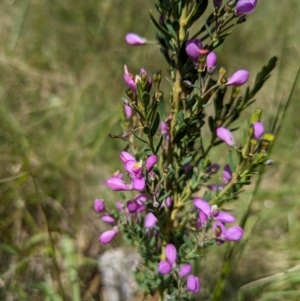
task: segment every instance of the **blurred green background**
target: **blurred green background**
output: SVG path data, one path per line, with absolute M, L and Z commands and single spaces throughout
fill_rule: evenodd
M 151 1 L 91 0 L 1 0 L 0 8 L 0 188 L 0 300 L 101 300 L 102 282 L 98 272 L 97 258 L 106 248 L 98 244 L 98 236 L 104 227 L 92 211 L 93 199 L 103 197 L 108 202 L 117 200 L 101 183 L 118 168 L 118 154 L 124 145 L 120 141 L 108 139 L 108 133 L 122 133 L 119 121 L 122 112 L 121 97 L 125 96 L 123 78 L 123 64 L 127 64 L 132 73 L 137 73 L 141 66 L 150 72 L 159 69 L 167 76 L 167 68 L 156 45 L 132 49 L 124 43 L 124 35 L 129 31 L 134 31 L 151 40 L 156 36 L 148 17 L 148 11 L 154 5 Z M 287 111 L 271 156 L 275 161 L 266 173 L 259 191 L 255 196 L 249 221 L 246 228 L 245 249 L 231 273 L 224 300 L 237 300 L 239 291 L 240 300 L 300 300 L 300 274 L 297 268 L 300 262 L 299 242 L 300 224 L 300 165 L 299 152 L 300 104 L 299 99 L 300 83 L 296 82 Z M 263 121 L 270 129 L 281 101 L 286 104 L 299 67 L 300 49 L 299 35 L 300 21 L 300 2 L 296 0 L 277 1 L 259 0 L 255 11 L 246 22 L 237 27 L 222 47 L 217 50 L 219 63 L 228 67 L 230 73 L 242 68 L 249 69 L 251 73 L 250 83 L 254 81 L 255 75 L 272 55 L 279 56 L 278 66 L 257 98 L 257 102 L 242 116 L 249 117 L 253 108 L 262 108 L 264 112 Z M 202 283 L 201 300 L 208 300 L 217 278 L 226 245 L 212 251 L 202 264 L 199 273 Z M 241 213 L 246 209 L 252 185 L 236 204 Z M 122 244 L 114 241 L 113 247 Z

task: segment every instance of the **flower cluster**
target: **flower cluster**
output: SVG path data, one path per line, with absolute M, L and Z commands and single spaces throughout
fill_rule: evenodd
M 158 273 L 163 275 L 170 274 L 173 270 L 176 272 L 177 276 L 183 280 L 186 280 L 186 289 L 191 292 L 196 293 L 200 290 L 200 282 L 199 278 L 191 274 L 192 269 L 192 265 L 190 264 L 182 264 L 178 269 L 176 265 L 176 264 L 178 260 L 176 247 L 172 244 L 167 244 L 165 248 L 165 254 L 166 260 L 161 260 L 158 265 Z
M 267 162 L 267 151 L 274 138 L 273 134 L 265 131 L 260 110 L 255 111 L 248 122 L 250 126 L 244 130 L 242 142 L 233 130 L 232 123 L 238 118 L 243 110 L 252 104 L 254 95 L 261 87 L 261 83 L 268 78 L 273 66 L 263 68 L 252 89 L 248 89 L 243 96 L 239 95 L 250 75 L 247 69 L 240 69 L 228 76 L 225 68 L 217 66 L 221 57 L 216 49 L 222 44 L 235 26 L 245 21 L 248 14 L 253 13 L 258 0 L 230 1 L 224 5 L 222 0 L 213 0 L 210 6 L 212 12 L 199 32 L 193 36 L 189 30 L 199 17 L 199 11 L 206 11 L 207 1 L 189 1 L 177 0 L 176 5 L 169 8 L 167 13 L 162 1 L 157 1 L 158 18 L 150 12 L 151 19 L 158 31 L 157 42 L 169 66 L 167 78 L 171 88 L 168 94 L 161 90 L 162 72 L 156 69 L 151 76 L 142 67 L 138 74 L 134 75 L 129 72 L 127 65 L 124 66 L 124 79 L 128 99 L 123 97 L 124 126 L 122 135 L 109 135 L 113 138 L 121 138 L 126 144 L 119 157 L 125 174 L 118 172 L 103 183 L 115 192 L 120 192 L 125 201 L 116 201 L 116 209 L 109 211 L 101 198 L 94 201 L 94 209 L 103 221 L 112 228 L 100 234 L 99 243 L 109 244 L 120 231 L 138 250 L 141 256 L 140 266 L 137 270 L 137 281 L 147 293 L 162 299 L 190 300 L 192 293 L 197 293 L 201 286 L 198 276 L 192 274 L 194 264 L 199 257 L 199 249 L 212 245 L 220 246 L 228 241 L 237 242 L 243 238 L 244 230 L 237 223 L 233 205 L 230 212 L 225 204 L 237 198 L 244 185 L 250 184 L 251 176 L 257 172 L 258 166 Z M 227 162 L 222 169 L 213 158 L 211 150 L 215 147 L 225 148 L 223 142 L 230 147 L 226 156 Z M 132 32 L 124 37 L 129 46 L 143 46 L 153 42 Z M 186 11 L 184 20 L 180 17 L 179 8 Z M 220 179 L 216 181 L 218 169 L 223 170 Z M 211 103 L 215 104 L 213 109 L 205 110 Z M 169 95 L 169 103 L 164 99 Z

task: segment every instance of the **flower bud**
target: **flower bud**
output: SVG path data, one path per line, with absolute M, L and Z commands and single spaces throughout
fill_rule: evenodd
M 188 275 L 192 270 L 192 266 L 189 264 L 183 264 L 180 268 L 179 272 L 179 276 L 182 278 Z
M 262 123 L 258 121 L 253 123 L 254 137 L 257 139 L 259 139 L 262 135 L 264 132 L 264 127 Z
M 117 234 L 118 232 L 117 228 L 113 228 L 112 230 L 109 230 L 102 233 L 99 238 L 99 242 L 103 244 L 107 244 L 110 243 Z
M 113 177 L 105 181 L 104 184 L 105 185 L 115 191 L 128 191 L 132 190 L 132 185 L 126 183 L 120 179 L 116 178 Z
M 229 165 L 227 163 L 224 167 L 222 175 L 222 179 L 225 184 L 226 184 L 231 180 L 232 176 L 232 172 Z
M 218 127 L 216 131 L 216 133 L 217 137 L 226 143 L 227 145 L 232 146 L 233 146 L 235 142 L 234 141 L 233 137 L 231 133 L 227 128 L 223 127 Z
M 217 61 L 217 57 L 215 53 L 212 51 L 207 55 L 206 59 L 206 63 L 207 69 L 208 74 L 212 74 L 213 73 L 216 66 Z
M 100 213 L 104 211 L 105 209 L 104 201 L 101 199 L 95 199 L 94 204 L 94 210 L 98 213 Z
M 249 14 L 253 12 L 255 7 L 256 7 L 257 1 L 258 0 L 239 0 L 236 6 L 235 15 L 237 16 L 247 14 Z
M 151 213 L 149 213 L 145 216 L 144 225 L 147 228 L 151 228 L 156 225 L 157 219 L 154 215 L 154 214 L 150 212 Z
M 176 262 L 177 258 L 177 251 L 174 245 L 172 244 L 167 244 L 166 248 L 165 249 L 166 259 L 167 257 L 168 262 L 172 265 Z
M 168 261 L 163 260 L 159 262 L 158 269 L 158 273 L 165 275 L 166 274 L 170 274 L 172 270 L 172 267 Z
M 200 282 L 199 278 L 193 275 L 190 275 L 187 280 L 186 286 L 187 290 L 192 291 L 190 292 L 197 293 L 199 291 L 200 287 Z
M 225 240 L 230 241 L 239 241 L 243 236 L 243 229 L 241 227 L 237 226 L 232 226 L 234 227 L 229 228 L 225 231 L 224 238 Z
M 110 224 L 114 224 L 113 225 L 115 224 L 115 220 L 112 216 L 108 215 L 103 215 L 105 216 L 101 216 L 103 217 L 101 218 L 103 222 Z
M 132 109 L 129 105 L 125 105 L 124 108 L 125 115 L 127 119 L 131 117 L 132 115 Z
M 151 171 L 154 166 L 157 162 L 158 159 L 156 155 L 150 155 L 146 160 L 146 169 L 148 172 Z
M 125 37 L 126 42 L 130 45 L 133 46 L 138 46 L 145 45 L 147 42 L 147 40 L 138 35 L 134 33 L 127 33 Z
M 237 71 L 227 79 L 227 81 L 225 85 L 230 86 L 240 86 L 247 82 L 247 81 L 249 77 L 249 72 L 246 70 L 239 70 Z

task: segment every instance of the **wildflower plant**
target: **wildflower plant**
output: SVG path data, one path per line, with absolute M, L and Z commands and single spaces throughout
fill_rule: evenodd
M 109 209 L 103 200 L 95 199 L 94 208 L 104 222 L 109 225 L 109 229 L 100 235 L 99 242 L 107 245 L 118 235 L 123 235 L 140 253 L 141 259 L 135 276 L 141 290 L 159 300 L 192 300 L 205 282 L 196 271 L 196 264 L 204 255 L 205 248 L 221 247 L 228 242 L 239 242 L 243 237 L 243 231 L 233 209 L 229 213 L 227 205 L 236 202 L 244 186 L 250 184 L 252 177 L 258 170 L 259 166 L 267 163 L 268 150 L 274 138 L 273 134 L 264 129 L 261 109 L 256 109 L 240 130 L 234 123 L 244 110 L 254 103 L 254 97 L 269 77 L 276 62 L 275 56 L 257 74 L 252 87 L 244 87 L 251 74 L 243 67 L 228 76 L 226 68 L 218 65 L 218 48 L 235 29 L 241 25 L 254 12 L 257 1 L 247 0 L 232 1 L 184 0 L 155 0 L 157 13 L 150 12 L 150 17 L 157 30 L 156 40 L 168 66 L 168 72 L 141 69 L 137 75 L 130 74 L 128 66 L 124 66 L 124 84 L 127 96 L 123 98 L 124 120 L 122 134 L 110 134 L 111 138 L 124 140 L 124 147 L 120 154 L 120 171 L 104 182 L 106 186 L 116 192 L 116 209 Z M 147 39 L 134 33 L 128 33 L 124 39 L 131 46 L 147 46 Z M 211 151 L 219 147 L 226 156 L 222 161 Z M 166 79 L 171 87 L 162 92 L 160 83 Z M 222 183 L 216 183 L 214 175 L 222 170 Z M 206 20 L 202 17 L 207 10 L 211 13 Z M 207 109 L 211 104 L 213 111 Z M 227 164 L 221 167 L 225 160 Z

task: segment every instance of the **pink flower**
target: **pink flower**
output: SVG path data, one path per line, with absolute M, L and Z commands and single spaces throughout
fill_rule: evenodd
M 146 73 L 145 69 L 141 68 L 140 73 L 141 74 L 133 76 L 131 73 L 130 74 L 126 65 L 124 65 L 124 80 L 127 86 L 135 93 L 137 93 L 137 83 L 142 82 L 143 82 L 143 85 L 144 89 L 148 92 L 149 92 L 152 86 L 152 80 L 151 78 L 147 76 L 147 71 Z M 141 81 L 143 80 L 141 79 L 145 79 L 146 82 Z
M 107 244 L 110 243 L 117 234 L 118 232 L 117 228 L 113 228 L 112 230 L 109 230 L 102 233 L 99 238 L 99 242 L 103 244 Z
M 177 251 L 174 245 L 172 244 L 167 244 L 165 250 L 166 257 L 169 263 L 172 265 L 176 262 L 177 258 Z
M 189 264 L 184 264 L 180 267 L 179 272 L 179 276 L 182 278 L 188 275 L 192 270 L 192 266 Z
M 132 185 L 130 184 L 128 184 L 122 180 L 121 179 L 112 177 L 105 181 L 104 184 L 105 185 L 115 191 L 129 191 L 133 189 Z
M 105 216 L 101 216 L 103 217 L 101 218 L 103 222 L 114 225 L 115 224 L 115 220 L 112 216 L 108 215 L 103 215 Z
M 100 213 L 104 211 L 105 209 L 104 201 L 101 199 L 96 199 L 94 202 L 94 210 L 98 213 Z
M 144 38 L 143 38 L 135 33 L 127 33 L 125 37 L 126 42 L 130 45 L 133 46 L 138 46 L 145 45 L 147 42 L 148 41 Z
M 231 133 L 227 128 L 223 127 L 218 127 L 216 131 L 216 134 L 218 138 L 224 141 L 227 145 L 232 146 L 234 145 L 234 141 L 233 137 Z
M 177 257 L 177 252 L 176 247 L 172 244 L 167 244 L 165 250 L 166 260 L 161 260 L 158 266 L 158 273 L 163 274 L 169 274 L 172 270 L 176 263 Z
M 188 40 L 186 43 L 186 47 L 185 49 L 187 54 L 192 60 L 195 64 L 198 64 L 198 60 L 199 56 L 203 55 L 209 52 L 208 51 L 208 50 L 203 48 L 203 47 L 202 43 L 200 39 L 195 39 L 193 40 Z
M 132 90 L 133 90 L 134 93 L 137 93 L 136 87 L 136 83 L 134 79 L 134 76 L 128 72 L 128 69 L 126 65 L 124 65 L 124 80 L 127 86 Z
M 154 166 L 157 162 L 158 159 L 156 155 L 150 155 L 146 160 L 146 169 L 148 172 L 151 171 Z
M 132 109 L 129 105 L 125 105 L 124 108 L 124 110 L 126 118 L 130 118 L 132 115 Z
M 260 138 L 264 132 L 264 127 L 262 123 L 260 122 L 254 122 L 253 124 L 254 136 L 256 139 L 260 139 Z
M 165 136 L 166 140 L 169 140 L 170 138 L 170 128 L 166 123 L 162 121 L 160 125 L 160 130 L 162 135 Z
M 214 237 L 218 245 L 220 245 L 224 243 L 226 241 L 239 241 L 243 236 L 243 230 L 242 228 L 238 226 L 234 226 L 227 229 L 226 228 L 222 222 L 218 221 L 213 224 L 213 229 L 212 227 Z
M 158 273 L 165 275 L 166 274 L 170 274 L 172 270 L 172 267 L 168 261 L 164 260 L 163 260 L 159 262 L 158 267 Z
M 217 57 L 215 53 L 215 52 L 212 51 L 207 55 L 206 60 L 207 72 L 210 74 L 212 74 L 216 66 L 217 61 Z
M 238 16 L 246 14 L 249 14 L 253 12 L 257 4 L 257 0 L 239 0 L 236 6 L 235 15 Z
M 247 81 L 249 77 L 249 72 L 246 70 L 241 70 L 243 69 L 236 71 L 235 73 L 230 76 L 225 84 L 225 85 L 230 86 L 240 86 L 247 82 Z
M 224 167 L 222 175 L 222 179 L 224 184 L 226 184 L 231 180 L 232 176 L 232 172 L 229 165 L 227 163 Z
M 195 207 L 199 210 L 200 210 L 199 214 L 199 218 L 198 223 L 199 221 L 201 226 L 206 224 L 208 219 L 213 219 L 217 221 L 219 221 L 223 223 L 231 223 L 235 221 L 235 217 L 232 215 L 224 211 L 219 211 L 217 207 L 214 205 L 215 206 L 210 206 L 210 205 L 206 200 L 198 198 L 194 198 L 193 202 Z
M 128 161 L 130 160 L 135 161 L 135 157 L 133 156 L 129 153 L 125 151 L 122 151 L 120 155 L 120 158 L 123 164 L 124 164 Z
M 145 217 L 144 224 L 145 228 L 151 228 L 155 226 L 157 222 L 157 218 L 155 217 L 153 213 L 149 212 L 151 213 L 148 213 Z
M 190 275 L 187 280 L 186 287 L 188 288 L 186 289 L 194 293 L 197 293 L 200 289 L 200 282 L 199 278 L 193 275 Z

